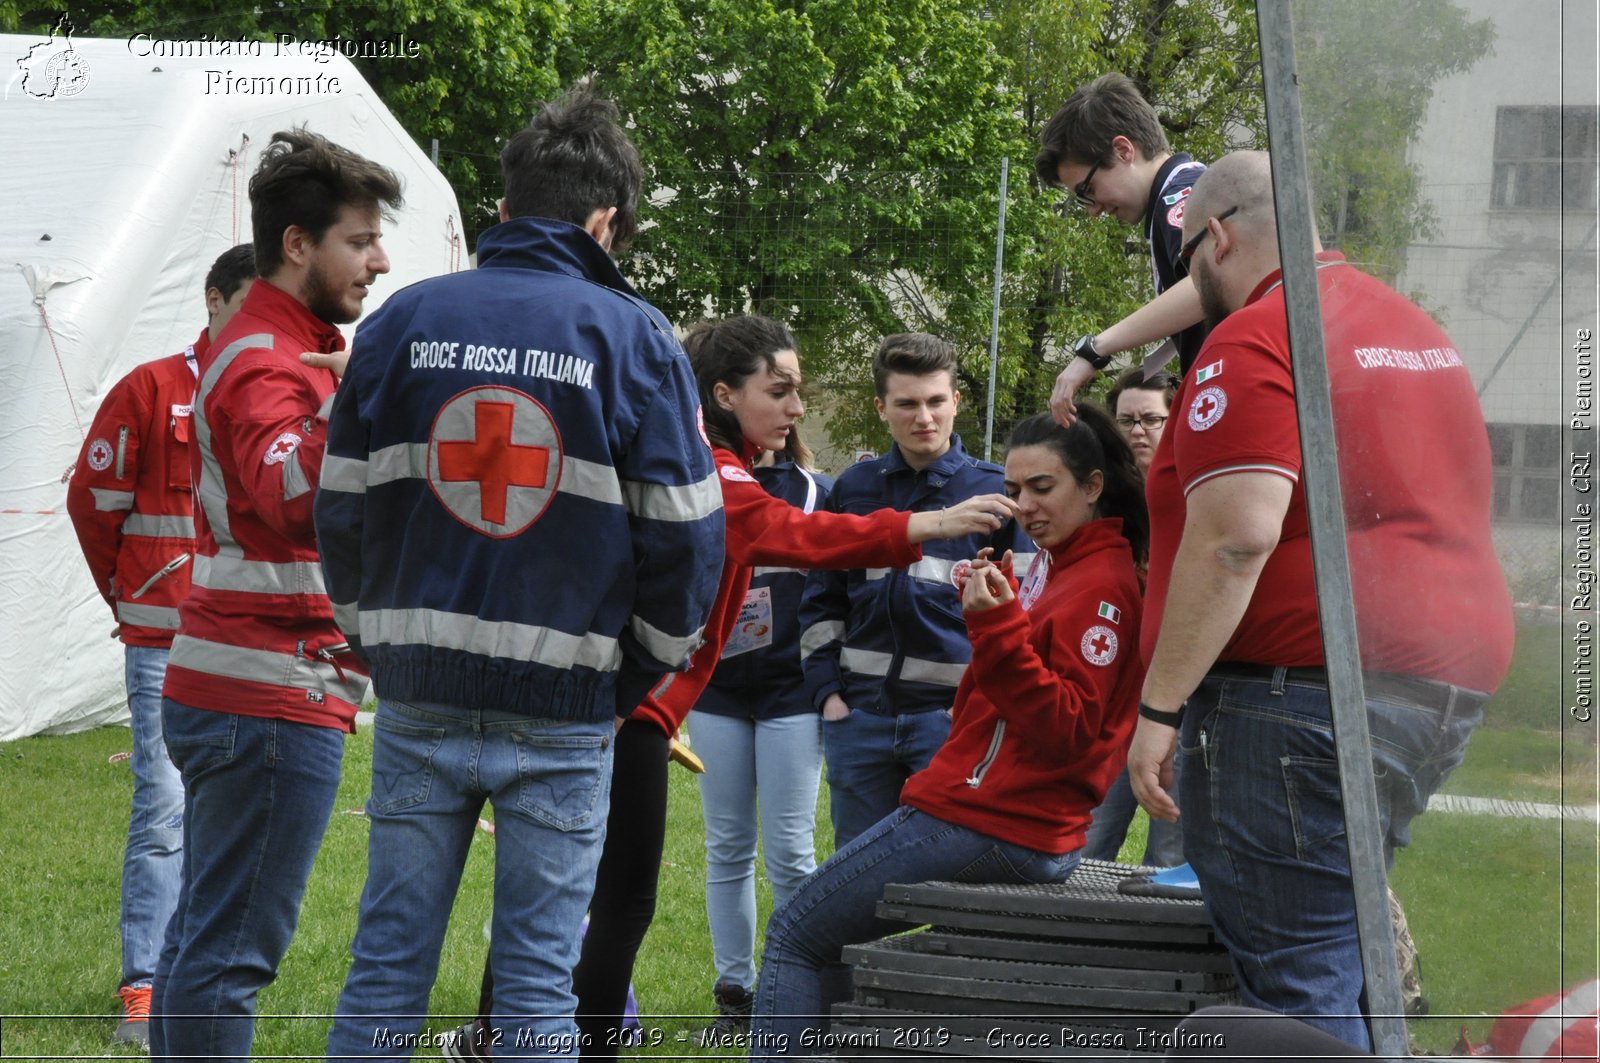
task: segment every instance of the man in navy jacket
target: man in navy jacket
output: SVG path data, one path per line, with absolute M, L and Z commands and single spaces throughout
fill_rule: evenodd
M 665 674 L 685 668 L 711 608 L 723 557 L 723 516 L 692 373 L 667 321 L 626 284 L 609 255 L 633 233 L 643 167 L 610 102 L 578 89 L 543 107 L 501 154 L 507 184 L 501 223 L 479 238 L 479 269 L 424 281 L 395 295 L 363 324 L 333 409 L 316 519 L 330 598 L 354 651 L 369 663 L 377 694 L 368 872 L 348 976 L 330 1037 L 329 1058 L 389 1053 L 415 1036 L 423 1019 L 460 873 L 484 800 L 495 805 L 497 865 L 491 959 L 504 1054 L 562 1055 L 577 1045 L 571 978 L 607 818 L 614 727 Z
M 901 788 L 910 775 L 925 768 L 950 731 L 950 707 L 972 652 L 952 575 L 958 562 L 972 559 L 982 547 L 993 547 L 997 558 L 1014 549 L 1016 571 L 1025 571 L 1035 547 L 1013 521 L 991 535 L 925 542 L 923 559 L 907 569 L 812 570 L 801 605 L 801 650 L 808 685 L 821 712 L 836 847 L 841 847 L 898 807 Z M 955 379 L 957 360 L 953 345 L 926 333 L 886 336 L 874 358 L 875 405 L 894 439 L 888 454 L 844 469 L 826 506 L 837 512 L 863 514 L 884 508 L 917 511 L 944 508 L 977 495 L 1002 491 L 1003 469 L 969 456 L 952 430 L 960 398 Z

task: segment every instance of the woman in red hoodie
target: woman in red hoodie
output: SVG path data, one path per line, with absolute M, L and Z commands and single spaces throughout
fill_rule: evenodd
M 951 735 L 929 766 L 906 782 L 899 809 L 835 854 L 773 914 L 769 923 L 750 1039 L 752 1060 L 799 1053 L 804 1031 L 825 1027 L 830 1005 L 849 996 L 849 971 L 839 963 L 842 947 L 904 930 L 905 925 L 878 918 L 874 911 L 886 883 L 936 880 L 990 883 L 1059 882 L 1073 873 L 1093 810 L 1122 766 L 1136 716 L 1142 672 L 1137 648 L 1141 595 L 1134 562 L 1147 551 L 1148 531 L 1140 471 L 1110 418 L 1096 408 L 1081 405 L 1075 426 L 1061 429 L 1046 413 L 1027 419 L 1012 432 L 1005 467 L 1005 488 L 1019 506 L 1019 522 L 1041 550 L 1018 590 L 1013 588 L 1006 561 L 975 560 L 961 595 L 974 654 L 956 695 Z
M 756 565 L 813 568 L 904 567 L 920 559 L 922 541 L 993 532 L 1014 516 L 1018 506 L 1002 494 L 979 495 L 945 509 L 917 512 L 882 510 L 865 516 L 805 511 L 768 494 L 752 474 L 752 462 L 764 451 L 782 451 L 805 409 L 799 394 L 801 375 L 794 337 L 785 326 L 766 318 L 751 316 L 700 323 L 683 340 L 699 382 L 705 434 L 712 447 L 723 498 L 727 534 L 719 590 L 700 645 L 687 671 L 667 676 L 619 727 L 614 753 L 610 809 L 586 936 L 573 980 L 584 1059 L 614 1059 L 626 1039 L 621 1022 L 635 956 L 653 917 L 666 823 L 668 744 L 705 687 L 736 622 Z M 496 1038 L 482 1018 L 447 1047 L 448 1058 L 481 1058 Z M 486 970 L 481 1009 L 487 1014 L 493 983 Z

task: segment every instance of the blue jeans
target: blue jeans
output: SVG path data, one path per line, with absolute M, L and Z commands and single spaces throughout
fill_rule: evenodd
M 952 721 L 949 712 L 936 710 L 896 715 L 883 715 L 857 709 L 838 720 L 822 722 L 836 848 L 842 848 L 898 807 L 901 790 L 910 776 L 926 767 L 948 737 Z
M 133 743 L 131 762 L 134 786 L 122 875 L 120 923 L 123 985 L 145 984 L 153 979 L 169 921 L 178 900 L 182 869 L 184 791 L 182 779 L 169 757 L 161 726 L 161 694 L 169 651 L 163 647 L 125 646 L 125 677 Z
M 1297 1016 L 1359 1048 L 1371 1047 L 1362 1013 L 1364 984 L 1327 687 L 1272 678 L 1242 679 L 1212 674 L 1199 687 L 1182 722 L 1179 755 L 1184 762 L 1180 795 L 1185 852 L 1198 877 L 1209 913 L 1235 964 L 1243 1004 Z M 1410 821 L 1426 807 L 1427 800 L 1464 757 L 1467 741 L 1480 720 L 1485 695 L 1461 689 L 1447 709 L 1439 710 L 1373 697 L 1366 700 L 1380 816 L 1387 854 L 1408 842 Z
M 706 901 L 717 979 L 748 989 L 755 984 L 756 889 L 755 874 L 758 814 L 761 840 L 775 905 L 781 905 L 816 868 L 814 845 L 815 816 L 822 760 L 822 746 L 819 716 L 810 713 L 758 720 L 696 712 L 690 714 L 688 724 L 695 748 L 707 766 L 700 780 L 707 854 Z
M 407 1059 L 426 1015 L 451 910 L 483 803 L 495 806 L 495 877 L 490 959 L 494 981 L 495 1059 L 578 1055 L 572 971 L 578 959 L 582 922 L 593 888 L 609 804 L 613 722 L 573 723 L 432 703 L 379 700 L 374 731 L 368 872 L 351 952 L 353 960 L 329 1037 L 328 1058 Z
M 330 815 L 338 784 L 345 737 L 339 730 L 197 709 L 163 699 L 163 724 L 169 751 L 183 777 L 185 790 L 182 885 L 155 979 L 152 1002 L 151 1053 L 176 1059 L 248 1059 L 253 1038 L 257 993 L 273 981 L 294 931 L 304 890 Z
M 1079 853 L 1047 854 L 989 837 L 903 805 L 831 857 L 771 916 L 755 1000 L 750 1060 L 814 1054 L 801 1043 L 802 1033 L 827 1031 L 829 1006 L 850 996 L 849 969 L 839 961 L 843 946 L 873 940 L 908 929 L 905 924 L 878 918 L 875 909 L 886 885 L 934 880 L 979 883 L 1036 883 L 1065 881 L 1079 863 Z
M 1082 852 L 1084 858 L 1111 861 L 1117 860 L 1138 805 L 1132 793 L 1128 772 L 1126 766 L 1109 789 L 1102 803 L 1095 809 Z M 1174 867 L 1184 862 L 1181 824 L 1150 818 L 1142 864 L 1155 867 Z

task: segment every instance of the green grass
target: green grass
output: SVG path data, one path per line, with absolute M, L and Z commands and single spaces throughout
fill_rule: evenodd
M 108 1054 L 118 976 L 117 895 L 131 777 L 126 764 L 108 764 L 106 758 L 131 746 L 126 729 L 108 728 L 66 737 L 37 737 L 0 746 L 0 1015 L 0 1055 L 81 1058 Z M 1480 1040 L 1493 1013 L 1597 974 L 1595 824 L 1434 814 L 1421 818 L 1393 876 L 1422 951 L 1425 988 L 1436 1012 L 1470 1016 L 1419 1023 L 1417 1031 L 1426 1048 L 1449 1049 L 1463 1020 Z M 339 799 L 311 880 L 297 934 L 278 979 L 262 996 L 256 1049 L 259 1056 L 321 1056 L 329 1013 L 342 986 L 365 865 L 366 820 L 346 813 L 364 802 L 370 770 L 370 735 L 366 731 L 348 741 Z M 661 1030 L 666 1043 L 640 1055 L 739 1055 L 736 1050 L 698 1052 L 675 1038 L 703 1024 L 714 978 L 703 897 L 704 863 L 698 789 L 692 776 L 674 768 L 658 914 L 635 971 L 635 985 L 649 1025 Z M 1594 731 L 1547 732 L 1490 726 L 1475 736 L 1467 761 L 1446 787 L 1453 793 L 1576 803 L 1594 799 Z M 470 856 L 432 1001 L 435 1029 L 448 1029 L 475 1010 L 490 900 L 492 841 L 480 833 Z M 1125 859 L 1142 850 L 1146 821 L 1139 814 L 1124 848 Z M 830 837 L 825 788 L 819 814 L 819 856 L 827 854 Z M 770 908 L 770 892 L 757 864 L 761 912 Z

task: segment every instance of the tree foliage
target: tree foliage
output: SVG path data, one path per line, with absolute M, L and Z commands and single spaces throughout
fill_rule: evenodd
M 196 40 L 204 33 L 213 40 L 271 41 L 289 33 L 297 40 L 391 40 L 400 32 L 419 45 L 420 58 L 350 60 L 424 151 L 435 138 L 444 147 L 439 166 L 456 191 L 469 234 L 493 222 L 500 187 L 492 162 L 502 138 L 526 122 L 534 103 L 558 89 L 554 53 L 567 34 L 567 4 L 562 0 L 379 0 L 351 3 L 322 0 L 264 7 L 216 5 L 189 0 L 111 0 L 80 16 L 81 35 L 123 38 L 142 32 L 155 39 Z
M 1491 19 L 1474 22 L 1450 0 L 1413 0 L 1400 5 L 1382 0 L 1346 0 L 1337 4 L 1297 2 L 1292 11 L 1311 185 L 1322 241 L 1391 283 L 1401 271 L 1406 246 L 1432 233 L 1435 216 L 1406 152 L 1423 123 L 1435 84 L 1445 76 L 1469 69 L 1492 48 L 1494 29 Z
M 1112 69 L 1128 73 L 1153 103 L 1174 148 L 1208 161 L 1237 146 L 1265 146 L 1264 106 L 1252 0 L 442 0 L 372 0 L 220 9 L 194 0 L 108 0 L 78 17 L 82 35 L 233 39 L 389 37 L 402 30 L 424 48 L 419 61 L 353 60 L 421 145 L 436 138 L 472 235 L 493 221 L 499 147 L 539 100 L 585 76 L 620 103 L 651 175 L 643 231 L 622 269 L 676 321 L 751 311 L 774 315 L 797 329 L 809 376 L 836 397 L 830 430 L 837 444 L 881 446 L 887 440 L 871 410 L 867 360 L 883 333 L 924 329 L 949 337 L 961 351 L 969 444 L 986 400 L 990 306 L 1001 158 L 1010 158 L 996 397 L 998 426 L 1042 407 L 1070 338 L 1113 322 L 1152 296 L 1144 233 L 1064 207 L 1065 193 L 1039 187 L 1031 172 L 1039 128 L 1074 88 Z M 1448 0 L 1310 0 L 1294 7 L 1315 200 L 1325 239 L 1383 274 L 1396 271 L 1405 246 L 1428 229 L 1432 216 L 1405 156 L 1437 79 L 1472 64 L 1493 38 L 1487 22 L 1472 23 Z M 44 27 L 55 16 L 0 0 L 0 28 Z

